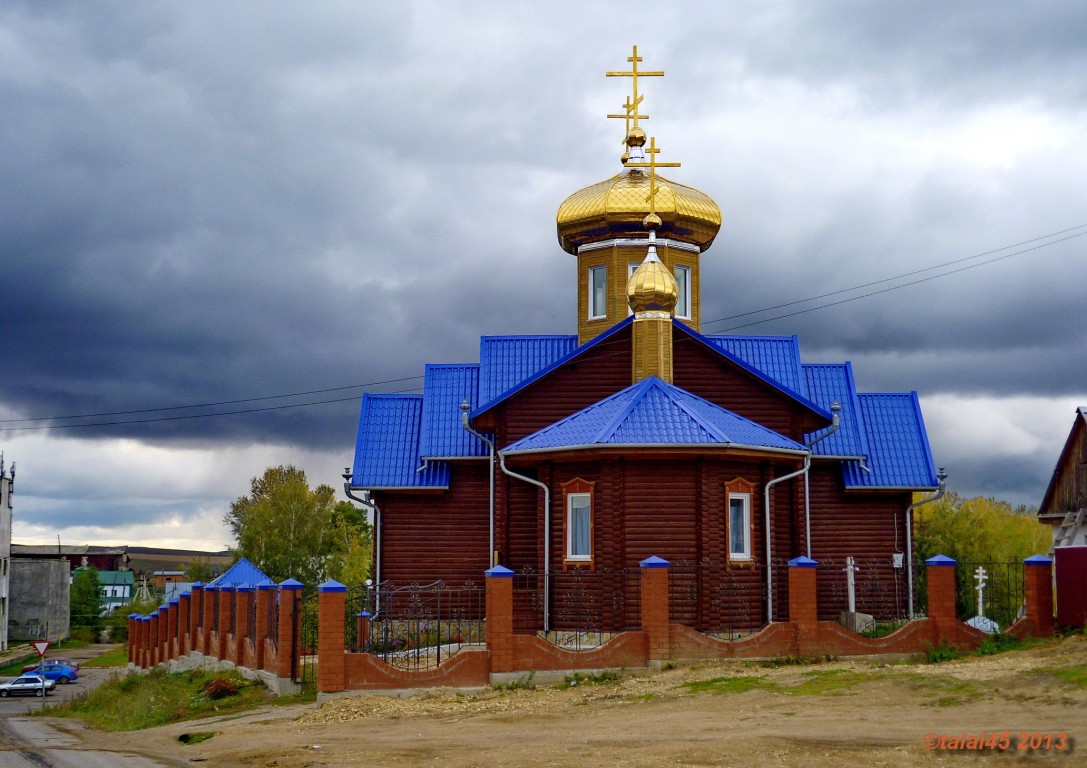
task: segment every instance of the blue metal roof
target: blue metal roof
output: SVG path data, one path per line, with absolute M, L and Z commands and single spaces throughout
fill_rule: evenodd
M 852 457 L 867 457 L 869 453 L 868 443 L 864 429 L 851 364 L 847 362 L 831 364 L 804 364 L 802 368 L 806 381 L 806 389 L 811 399 L 829 410 L 835 400 L 841 405 L 839 430 L 812 446 L 814 456 Z M 826 431 L 822 430 L 805 436 L 807 442 L 814 436 Z
M 252 586 L 268 578 L 262 571 L 245 558 L 241 558 L 207 586 L 212 587 L 224 587 L 231 588 L 239 586 Z
M 714 342 L 713 338 L 705 336 L 673 319 L 673 327 L 697 340 L 719 355 L 790 398 L 828 420 L 832 420 L 832 414 L 827 410 L 811 401 L 803 391 L 803 377 L 798 374 L 797 379 L 800 385 L 799 389 L 787 385 L 725 348 L 725 345 Z M 756 347 L 752 346 L 752 352 Z
M 426 488 L 447 488 L 449 481 L 449 468 L 446 462 L 428 462 L 422 471 L 417 471 L 422 464 L 419 451 L 419 442 L 424 398 L 420 395 L 384 395 L 364 394 L 362 404 L 351 487 L 363 489 Z
M 843 462 L 845 486 L 847 490 L 880 489 L 933 490 L 938 487 L 936 472 L 916 392 L 906 393 L 860 393 L 858 399 L 870 451 L 867 466 L 871 471 L 865 471 L 857 460 Z
M 705 339 L 715 346 L 737 357 L 794 392 L 808 394 L 801 371 L 801 361 L 798 336 L 756 336 L 706 335 Z
M 466 399 L 472 407 L 476 404 L 478 388 L 479 366 L 474 364 L 449 365 L 427 364 L 425 371 L 419 454 L 426 458 L 462 458 L 487 456 L 487 447 L 483 442 L 462 427 L 460 405 Z
M 514 388 L 540 371 L 577 349 L 577 336 L 565 335 L 546 336 L 481 336 L 480 348 L 479 403 L 488 403 Z
M 807 453 L 805 447 L 781 435 L 655 377 L 649 377 L 562 420 L 520 440 L 503 449 L 504 454 L 609 446 L 675 446 L 710 445 L 751 448 L 779 452 Z
M 566 337 L 573 339 L 573 346 L 566 354 L 556 358 L 550 363 L 538 369 L 532 374 L 526 378 L 522 379 L 509 389 L 502 391 L 492 399 L 488 400 L 484 395 L 483 388 L 484 375 L 491 376 L 486 366 L 481 362 L 481 379 L 480 406 L 471 413 L 472 418 L 489 410 L 518 392 L 544 377 L 549 373 L 567 362 L 599 344 L 603 343 L 633 322 L 633 316 L 628 316 L 613 327 L 580 346 L 576 346 L 576 337 Z M 557 341 L 552 351 L 557 352 L 561 346 Z M 550 338 L 554 340 L 563 337 L 522 337 L 526 338 Z M 517 337 L 505 337 L 511 339 Z

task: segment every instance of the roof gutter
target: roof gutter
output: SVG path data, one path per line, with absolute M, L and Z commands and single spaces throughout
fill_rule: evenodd
M 948 475 L 942 466 L 937 475 L 939 484 L 935 494 L 918 502 L 912 503 L 907 507 L 904 517 L 906 544 L 906 556 L 908 560 L 907 581 L 908 603 L 908 615 L 911 620 L 914 615 L 914 569 L 912 543 L 912 513 L 915 508 L 934 502 L 944 496 L 946 491 L 946 482 Z
M 493 567 L 497 564 L 497 554 L 495 550 L 495 455 L 496 451 L 494 441 L 476 430 L 470 424 L 469 420 L 470 402 L 465 398 L 460 405 L 462 427 L 487 445 L 489 450 L 489 567 Z

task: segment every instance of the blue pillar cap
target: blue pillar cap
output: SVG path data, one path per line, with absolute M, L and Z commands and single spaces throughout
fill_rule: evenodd
M 187 598 L 191 598 L 191 591 L 183 591 L 179 596 L 179 600 L 182 599 Z
M 255 586 L 259 590 L 269 590 L 275 588 L 276 586 L 275 582 L 274 582 L 269 579 L 264 579 Z
M 654 555 L 640 561 L 639 565 L 643 568 L 668 568 L 670 565 L 669 561 Z
M 513 570 L 501 565 L 497 565 L 485 571 L 484 575 L 489 578 L 511 578 L 514 574 Z
M 339 593 L 346 592 L 347 589 L 345 585 L 335 580 L 331 579 L 317 586 L 320 593 Z
M 953 566 L 957 565 L 957 561 L 954 559 L 941 554 L 939 554 L 926 560 L 926 565 L 933 566 Z
M 203 589 L 205 586 L 204 582 L 198 581 L 196 582 L 195 582 L 191 585 L 191 589 L 195 590 L 196 589 Z
M 143 622 L 149 622 L 150 620 L 150 616 L 141 616 L 139 620 Z
M 361 611 L 357 614 L 357 618 L 370 618 L 372 614 L 368 611 L 363 610 L 365 611 Z
M 158 616 L 159 614 L 159 610 L 155 610 L 157 611 L 153 611 L 150 615 L 149 618 L 154 618 Z
M 179 600 L 176 598 L 174 598 L 169 601 L 169 605 L 172 606 L 176 606 L 179 604 Z
M 169 603 L 165 603 L 160 606 L 158 610 L 160 611 L 164 611 L 168 610 L 170 604 Z
M 802 568 L 815 568 L 818 566 L 818 562 L 806 556 L 799 556 L 788 561 L 788 566 Z
M 301 590 L 303 587 L 302 583 L 292 578 L 289 578 L 279 584 L 279 587 L 284 590 Z
M 137 619 L 141 618 L 141 615 L 137 613 L 133 612 L 134 613 L 129 614 L 128 618 L 131 619 Z
M 235 591 L 242 592 L 248 592 L 253 590 L 253 586 L 250 584 L 240 584 L 235 587 Z
M 1053 560 L 1047 556 L 1039 555 L 1034 555 L 1023 560 L 1025 565 L 1052 565 Z

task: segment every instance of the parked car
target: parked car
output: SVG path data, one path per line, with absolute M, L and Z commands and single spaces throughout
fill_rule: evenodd
M 45 663 L 56 663 L 63 664 L 72 668 L 78 672 L 80 668 L 80 663 L 65 657 L 50 657 L 45 659 Z M 23 674 L 37 669 L 41 662 L 40 661 L 25 665 L 22 669 Z
M 75 669 L 66 665 L 50 661 L 44 664 L 44 674 L 47 679 L 63 684 L 72 682 L 78 679 L 78 674 Z M 36 666 L 28 673 L 39 675 L 43 672 L 41 666 Z
M 41 696 L 43 695 L 43 680 L 40 675 L 32 674 L 24 674 L 13 680 L 5 683 L 0 683 L 0 697 L 23 694 Z M 44 694 L 55 690 L 56 682 L 45 678 L 44 685 Z

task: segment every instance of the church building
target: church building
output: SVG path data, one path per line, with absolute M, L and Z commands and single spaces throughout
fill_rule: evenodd
M 641 126 L 639 78 L 664 74 L 640 70 L 636 46 L 627 71 L 607 73 L 631 78 L 633 93 L 625 102 L 626 141 L 619 174 L 571 194 L 557 209 L 557 242 L 574 260 L 570 289 L 577 292 L 576 334 L 482 337 L 477 362 L 427 364 L 422 394 L 365 394 L 348 492 L 367 495 L 375 510 L 377 579 L 395 584 L 480 582 L 484 569 L 500 564 L 519 574 L 547 574 L 542 604 L 536 607 L 541 630 L 559 626 L 558 611 L 579 574 L 621 573 L 654 556 L 671 562 L 675 582 L 686 565 L 698 580 L 711 573 L 729 589 L 715 593 L 704 585 L 677 618 L 704 627 L 716 622 L 754 629 L 781 616 L 788 601 L 782 563 L 802 555 L 824 564 L 854 561 L 883 575 L 865 610 L 880 618 L 906 617 L 913 598 L 911 508 L 914 492 L 936 490 L 939 485 L 916 393 L 858 393 L 850 362 L 803 363 L 797 337 L 702 334 L 700 261 L 721 230 L 721 211 L 708 195 L 659 175 L 658 147 Z M 820 618 L 834 618 L 846 607 L 842 569 L 820 567 Z M 628 601 L 601 608 L 613 630 L 632 625 L 638 607 Z

